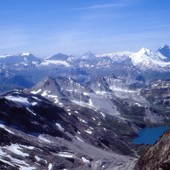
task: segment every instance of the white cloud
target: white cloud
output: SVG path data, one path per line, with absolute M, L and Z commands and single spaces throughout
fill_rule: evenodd
M 119 0 L 119 2 L 112 3 L 98 4 L 93 5 L 85 7 L 83 7 L 72 9 L 73 10 L 94 10 L 103 9 L 114 8 L 118 8 L 127 6 L 131 3 L 128 3 L 132 1 L 130 0 Z
M 127 6 L 125 4 L 121 3 L 116 3 L 112 4 L 102 4 L 94 5 L 87 7 L 81 9 L 97 9 L 110 8 L 118 7 L 122 7 Z

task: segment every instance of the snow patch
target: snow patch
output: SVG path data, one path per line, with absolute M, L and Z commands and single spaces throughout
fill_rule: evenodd
M 100 112 L 100 113 L 103 117 L 104 119 L 106 117 L 104 113 Z
M 74 156 L 74 154 L 73 153 L 65 152 L 59 152 L 57 155 L 61 157 L 69 158 L 73 158 Z
M 52 142 L 41 135 L 39 135 L 38 138 L 42 141 L 46 142 L 47 143 L 52 143 Z
M 17 144 L 12 144 L 9 146 L 3 147 L 12 152 L 14 152 L 12 153 L 25 157 L 30 155 L 21 151 L 23 149 Z
M 83 95 L 88 96 L 88 93 L 84 92 Z
M 38 101 L 43 101 L 38 98 L 34 96 L 31 98 L 33 98 Z
M 88 123 L 84 120 L 78 117 L 77 117 L 79 120 L 80 121 L 87 124 Z
M 26 148 L 27 149 L 32 150 L 36 147 L 32 146 L 20 145 L 22 148 Z
M 38 161 L 38 162 L 42 160 L 40 157 L 36 156 L 35 157 L 36 161 Z
M 27 110 L 35 116 L 36 116 L 36 114 L 28 108 L 26 108 Z
M 93 104 L 92 101 L 93 100 L 89 99 L 89 104 L 92 108 Z
M 31 91 L 32 94 L 37 94 L 41 92 L 41 89 L 36 90 L 38 91 Z
M 59 101 L 57 96 L 55 95 L 48 95 L 48 97 L 53 99 L 55 103 L 58 103 Z M 46 93 L 45 95 L 47 95 Z
M 48 166 L 48 170 L 52 170 L 52 165 L 51 162 Z
M 8 129 L 2 124 L 0 124 L 0 128 L 2 128 L 6 130 L 8 132 L 15 135 L 15 133 Z
M 59 123 L 55 123 L 58 128 L 62 131 L 64 131 L 64 129 Z
M 76 137 L 79 141 L 84 142 L 82 139 L 77 136 Z
M 34 106 L 38 104 L 37 102 L 33 102 L 31 103 L 33 107 Z
M 90 161 L 84 157 L 82 157 L 82 161 L 85 163 L 89 163 Z
M 11 96 L 6 96 L 5 99 L 15 102 L 20 103 L 27 105 L 30 105 L 30 103 L 27 98 L 23 97 Z
M 96 119 L 93 117 L 92 118 L 95 122 Z
M 18 167 L 18 169 L 23 170 L 36 170 L 36 168 L 31 166 L 24 161 L 19 159 L 14 158 L 10 155 L 4 152 L 0 149 L 0 160 L 5 163 L 14 167 L 16 167 L 13 165 L 17 165 Z M 26 156 L 25 153 L 24 153 L 17 149 L 19 149 L 19 146 L 9 146 L 11 147 L 6 148 L 8 147 L 4 147 L 5 150 L 5 148 L 7 149 L 9 148 L 11 152 L 12 150 L 14 154 L 20 155 L 20 153 L 22 157 L 23 153 L 25 157 Z M 6 160 L 1 159 L 4 157 Z M 11 145 L 15 145 L 17 144 L 13 144 Z M 16 150 L 16 154 L 15 152 Z
M 15 167 L 12 163 L 7 161 L 0 158 L 0 162 L 1 161 L 13 167 Z M 2 157 L 1 153 L 0 151 L 0 154 Z
M 83 131 L 87 132 L 86 133 L 90 134 L 94 133 L 89 129 Z
M 43 97 L 47 95 L 47 90 L 45 90 L 41 95 L 42 97 L 43 95 Z
M 103 95 L 107 93 L 104 91 L 97 91 L 94 93 L 101 95 Z

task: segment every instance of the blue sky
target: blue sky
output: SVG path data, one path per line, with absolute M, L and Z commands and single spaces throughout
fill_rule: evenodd
M 143 47 L 149 48 L 155 50 L 160 46 L 166 44 L 170 44 L 170 0 L 0 0 L 0 54 L 14 54 L 24 52 L 30 52 L 38 56 L 45 57 L 59 52 L 76 55 L 80 55 L 90 50 L 96 53 L 119 51 L 125 50 L 136 51 Z

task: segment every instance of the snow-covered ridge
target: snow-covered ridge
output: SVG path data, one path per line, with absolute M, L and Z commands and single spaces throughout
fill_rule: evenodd
M 122 52 L 118 51 L 120 52 L 115 52 L 107 53 L 97 54 L 96 57 L 112 57 L 110 58 L 117 56 L 123 57 L 128 56 L 129 56 L 135 52 L 125 51 Z
M 137 53 L 141 55 L 147 55 L 149 56 L 154 54 L 158 55 L 163 58 L 161 59 L 166 59 L 167 56 L 163 55 L 161 50 L 163 50 L 170 53 L 170 47 L 167 45 L 163 45 L 165 46 L 161 46 L 156 52 L 152 52 L 151 50 L 146 48 L 142 48 L 138 51 L 137 52 L 125 51 L 121 51 L 113 52 L 103 53 L 95 54 L 90 51 L 89 51 L 81 56 L 79 57 L 82 59 L 92 58 L 97 57 L 112 57 L 110 58 L 117 56 L 123 57 L 128 56 L 130 56 Z M 57 54 L 52 55 L 44 58 L 44 60 L 65 60 L 71 57 L 72 58 L 74 58 L 74 55 L 69 55 L 61 53 L 57 53 Z M 33 55 L 29 52 L 23 52 L 23 53 L 11 55 L 8 54 L 0 55 L 0 58 L 3 58 L 17 56 L 26 56 Z
M 10 55 L 8 54 L 0 55 L 0 58 L 4 58 L 13 57 L 15 56 L 16 58 L 16 56 L 20 57 L 24 57 L 32 55 L 32 54 L 28 52 L 24 52 L 20 54 Z
M 161 47 L 155 52 L 151 51 L 152 50 L 145 48 L 141 48 L 138 52 L 123 51 L 99 54 L 94 54 L 90 51 L 78 57 L 74 57 L 73 55 L 70 55 L 59 53 L 43 59 L 40 59 L 28 52 L 25 52 L 18 55 L 1 55 L 0 58 L 0 64 L 5 66 L 12 65 L 18 68 L 20 68 L 17 66 L 22 66 L 26 67 L 30 66 L 43 67 L 49 66 L 54 67 L 58 65 L 66 67 L 70 67 L 91 68 L 112 68 L 114 63 L 120 63 L 125 65 L 129 64 L 129 66 L 133 66 L 141 70 L 157 70 L 161 69 L 167 71 L 168 68 L 169 70 L 170 64 L 170 47 L 166 45 Z
M 4 58 L 12 56 L 10 55 L 6 54 L 4 55 L 0 55 L 0 58 Z
M 163 55 L 159 52 L 152 52 L 151 50 L 144 48 L 142 48 L 142 49 L 135 53 L 129 56 L 134 66 L 136 66 L 140 64 L 142 64 L 144 66 L 152 68 L 150 67 L 154 66 L 163 67 L 168 67 L 170 66 L 170 62 L 165 62 L 166 58 L 167 57 Z

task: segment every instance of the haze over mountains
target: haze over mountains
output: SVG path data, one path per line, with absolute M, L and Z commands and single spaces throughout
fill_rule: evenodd
M 12 88 L 13 88 L 13 83 L 15 87 L 30 87 L 36 84 L 46 76 L 62 76 L 66 75 L 74 78 L 81 82 L 85 81 L 91 77 L 95 77 L 101 75 L 107 75 L 112 73 L 116 76 L 124 78 L 129 78 L 129 82 L 136 77 L 141 76 L 145 79 L 148 80 L 157 78 L 161 78 L 165 79 L 169 77 L 170 59 L 170 47 L 166 45 L 159 48 L 156 52 L 152 52 L 151 50 L 143 48 L 137 52 L 134 53 L 130 52 L 119 52 L 103 54 L 94 55 L 91 51 L 79 57 L 75 57 L 71 55 L 68 55 L 59 53 L 52 56 L 44 59 L 40 59 L 29 53 L 24 53 L 17 55 L 0 55 L 0 67 L 1 65 L 0 74 L 0 81 L 2 84 L 2 86 L 6 86 L 6 90 Z
M 94 54 L 90 51 L 86 53 L 79 57 L 75 57 L 71 55 L 68 55 L 60 53 L 54 55 L 41 60 L 34 56 L 33 54 L 29 53 L 22 53 L 18 55 L 1 55 L 0 58 L 1 64 L 13 64 L 17 63 L 25 64 L 25 66 L 28 64 L 38 64 L 42 65 L 47 61 L 53 63 L 52 61 L 67 61 L 67 63 L 69 67 L 69 62 L 81 59 L 82 60 L 95 60 L 105 58 L 109 58 L 114 62 L 121 62 L 130 59 L 133 65 L 136 66 L 139 64 L 141 64 L 147 67 L 150 69 L 155 69 L 148 65 L 151 64 L 158 67 L 167 67 L 169 66 L 170 56 L 170 49 L 168 45 L 164 45 L 159 48 L 156 52 L 152 52 L 151 50 L 146 48 L 142 48 L 137 52 L 127 52 L 129 51 L 118 52 L 99 54 Z M 53 64 L 57 64 L 57 62 L 55 63 Z M 58 63 L 61 64 L 63 63 Z
M 143 168 L 139 160 L 145 162 L 144 158 L 139 159 L 141 152 L 144 152 L 140 146 L 132 144 L 132 140 L 142 128 L 155 126 L 170 125 L 170 47 L 166 45 L 159 48 L 156 52 L 143 48 L 137 52 L 119 52 L 103 54 L 95 54 L 88 52 L 79 57 L 59 53 L 44 59 L 40 59 L 29 53 L 23 53 L 19 55 L 4 55 L 0 56 L 0 81 L 1 85 L 0 106 L 0 130 L 1 134 L 0 145 L 0 169 L 18 170 L 48 169 L 73 169 L 98 170 L 102 169 L 127 170 L 133 170 L 137 161 L 136 168 Z M 165 143 L 165 148 L 168 148 L 167 143 Z M 150 151 L 146 154 L 149 158 Z M 169 157 L 163 161 L 169 160 Z M 149 162 L 147 166 L 151 166 Z M 161 167 L 158 163 L 157 167 Z

